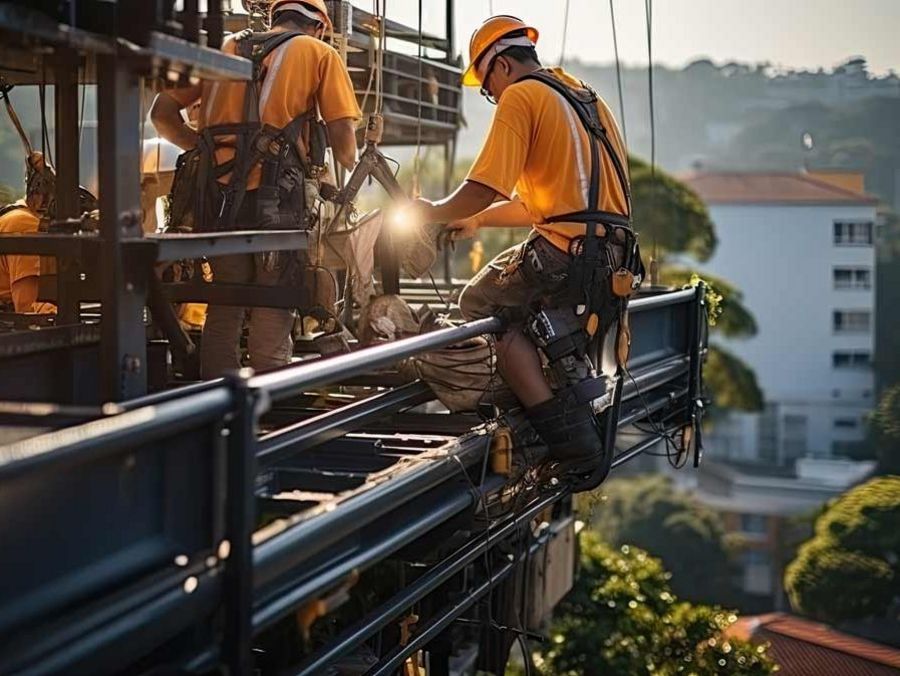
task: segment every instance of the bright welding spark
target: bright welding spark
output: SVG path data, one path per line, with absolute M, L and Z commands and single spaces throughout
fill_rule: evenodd
M 389 209 L 386 215 L 386 221 L 388 225 L 395 233 L 404 234 L 408 234 L 415 230 L 417 226 L 414 210 L 407 204 L 401 204 Z

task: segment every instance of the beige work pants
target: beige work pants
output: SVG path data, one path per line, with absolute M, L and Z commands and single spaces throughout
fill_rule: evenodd
M 249 365 L 257 373 L 289 364 L 293 348 L 292 331 L 295 315 L 295 310 L 260 307 L 247 308 L 236 306 L 209 305 L 202 336 L 201 355 L 201 377 L 205 379 L 216 378 L 241 367 L 240 341 L 245 319 L 248 313 L 248 341 Z M 283 264 L 267 271 L 263 263 L 263 254 L 242 254 L 230 256 L 217 257 L 210 260 L 214 281 L 218 282 L 242 284 L 278 285 L 281 280 Z M 284 260 L 288 256 L 282 255 L 280 259 Z

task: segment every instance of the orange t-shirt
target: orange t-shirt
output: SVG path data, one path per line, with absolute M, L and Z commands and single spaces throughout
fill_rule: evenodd
M 0 257 L 0 301 L 12 303 L 12 285 L 17 282 L 29 277 L 40 275 L 40 257 L 35 255 L 5 254 Z M 0 234 L 29 233 L 37 233 L 39 228 L 39 218 L 29 209 L 24 207 L 11 210 L 0 218 Z
M 575 111 L 560 94 L 545 84 L 534 80 L 526 80 L 509 86 L 501 96 L 486 140 L 466 179 L 486 185 L 505 197 L 518 196 L 534 218 L 534 228 L 560 249 L 567 250 L 571 239 L 586 232 L 582 223 L 546 223 L 547 218 L 586 209 L 591 173 L 589 138 Z M 609 155 L 599 143 L 601 161 L 599 199 L 599 209 L 615 213 L 628 214 L 627 201 Z M 613 115 L 605 102 L 598 98 L 597 106 L 601 122 L 623 166 L 627 168 L 627 154 Z M 581 82 L 557 67 L 548 71 L 568 86 L 579 87 Z
M 299 36 L 289 40 L 272 51 L 263 62 L 263 78 L 259 93 L 260 121 L 278 128 L 284 127 L 296 117 L 318 106 L 319 114 L 326 123 L 346 118 L 359 120 L 362 116 L 349 74 L 337 51 L 329 45 L 311 36 Z M 215 125 L 239 123 L 243 121 L 245 83 L 228 81 L 204 81 L 201 88 L 192 87 L 167 92 L 186 108 L 199 99 L 201 103 L 198 125 L 199 130 Z M 249 174 L 247 189 L 255 189 L 260 185 L 261 168 L 258 164 Z M 216 162 L 220 164 L 234 157 L 234 148 L 219 147 L 216 152 Z M 223 45 L 222 52 L 236 54 L 235 38 L 230 36 Z

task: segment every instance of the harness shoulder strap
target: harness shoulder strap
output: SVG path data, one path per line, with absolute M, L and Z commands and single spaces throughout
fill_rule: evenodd
M 262 71 L 264 60 L 276 49 L 292 39 L 304 35 L 302 31 L 283 31 L 260 33 L 246 31 L 236 38 L 236 53 L 240 56 L 250 59 L 253 64 L 252 78 L 245 87 L 242 123 L 234 125 L 236 133 L 235 162 L 228 184 L 221 212 L 224 229 L 231 228 L 245 197 L 249 173 L 261 157 L 258 140 L 261 130 L 259 110 L 259 98 L 260 88 L 265 77 Z
M 521 80 L 535 80 L 548 86 L 561 95 L 572 108 L 589 136 L 600 142 L 610 157 L 627 202 L 629 215 L 631 211 L 630 187 L 621 159 L 609 139 L 607 131 L 603 125 L 597 110 L 598 95 L 590 86 L 583 82 L 581 89 L 573 89 L 545 71 L 536 71 L 525 76 Z M 591 142 L 591 183 L 587 209 L 583 212 L 575 212 L 580 216 L 595 212 L 601 221 L 610 213 L 599 210 L 599 170 L 600 160 L 595 143 Z M 559 216 L 552 220 L 562 220 Z M 620 220 L 623 215 L 618 215 Z
M 12 203 L 0 207 L 0 218 L 14 211 L 21 209 L 27 209 L 28 207 L 24 205 Z

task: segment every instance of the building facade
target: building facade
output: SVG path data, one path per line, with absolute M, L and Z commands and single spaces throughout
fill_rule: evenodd
M 718 458 L 788 465 L 803 457 L 833 458 L 846 456 L 865 437 L 865 418 L 874 406 L 874 377 L 872 369 L 875 329 L 875 228 L 877 200 L 855 188 L 853 176 L 797 173 L 714 173 L 693 174 L 686 181 L 707 203 L 720 240 L 714 256 L 702 268 L 735 284 L 758 325 L 758 334 L 748 339 L 721 340 L 723 346 L 753 368 L 767 404 L 763 413 L 733 414 L 713 428 L 708 440 Z
M 766 402 L 761 413 L 731 413 L 717 419 L 705 437 L 706 459 L 700 473 L 687 488 L 702 502 L 721 513 L 727 530 L 742 543 L 735 562 L 735 585 L 745 593 L 744 609 L 759 612 L 787 607 L 781 580 L 797 544 L 809 536 L 810 522 L 803 518 L 871 473 L 875 463 L 846 459 L 866 435 L 865 420 L 875 403 L 873 360 L 875 337 L 875 230 L 877 201 L 863 192 L 861 176 L 842 173 L 714 173 L 695 173 L 685 180 L 708 205 L 720 241 L 713 257 L 701 269 L 732 283 L 743 295 L 743 302 L 757 322 L 757 335 L 746 339 L 713 339 L 753 368 Z

